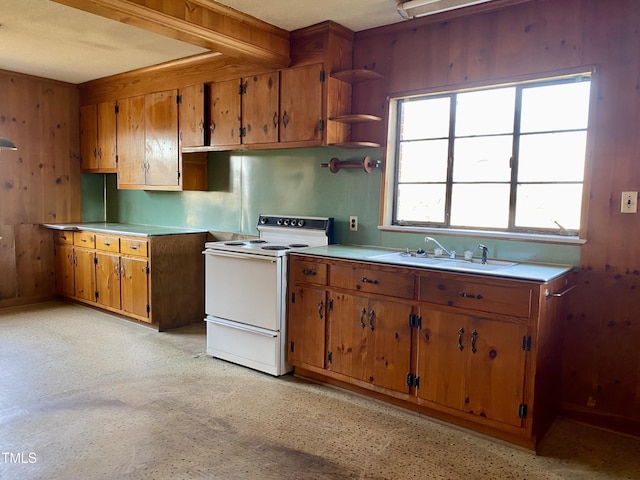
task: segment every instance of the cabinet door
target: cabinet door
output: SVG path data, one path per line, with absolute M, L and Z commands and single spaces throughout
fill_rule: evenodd
M 274 143 L 278 141 L 278 113 L 279 91 L 279 72 L 271 72 L 265 74 L 247 77 L 243 78 L 242 89 L 242 126 L 244 135 L 241 143 L 247 144 Z
M 145 147 L 145 136 L 144 95 L 125 99 L 119 101 L 119 109 L 117 125 L 118 171 L 118 188 L 125 188 L 129 186 L 140 186 L 145 184 L 146 178 Z
M 403 392 L 409 392 L 406 381 L 407 375 L 410 371 L 411 347 L 411 328 L 409 324 L 409 317 L 412 312 L 412 306 L 384 300 L 370 300 L 364 297 L 332 293 L 333 309 L 330 313 L 330 345 L 331 359 L 330 370 L 362 380 L 377 386 Z
M 467 378 L 465 400 L 465 410 L 470 413 L 519 427 L 523 421 L 519 415 L 519 406 L 523 403 L 524 391 L 526 351 L 522 349 L 523 339 L 528 333 L 525 325 L 473 318 L 466 333 L 468 343 Z
M 182 146 L 205 146 L 205 102 L 204 85 L 200 84 L 179 89 L 181 101 L 179 105 L 179 123 L 180 133 L 179 138 Z
M 122 310 L 127 313 L 135 315 L 141 319 L 148 319 L 149 315 L 148 273 L 148 263 L 146 259 L 139 259 L 127 257 L 121 257 L 121 270 L 122 274 L 121 281 L 121 294 Z
M 99 168 L 97 146 L 98 127 L 97 126 L 97 105 L 93 104 L 80 107 L 80 138 L 81 168 L 84 170 L 95 170 Z
M 178 137 L 178 115 L 177 90 L 172 90 L 145 95 L 145 156 L 147 168 L 146 185 L 151 186 L 179 186 L 179 160 Z
M 55 261 L 56 283 L 56 290 L 58 294 L 66 296 L 75 296 L 74 269 L 74 256 L 73 247 L 69 245 L 55 245 Z
M 231 81 L 217 82 L 210 84 L 210 113 L 211 117 L 210 126 L 210 145 L 214 146 L 221 145 L 240 145 L 241 141 L 240 133 L 241 121 L 241 111 L 240 80 L 229 80 Z
M 294 286 L 290 292 L 288 318 L 288 359 L 290 363 L 311 365 L 324 369 L 325 347 L 326 290 L 300 286 Z
M 527 335 L 527 327 L 523 325 L 475 318 L 462 315 L 423 310 L 418 349 L 418 375 L 420 379 L 420 388 L 416 390 L 419 397 L 446 406 L 475 415 L 515 426 L 521 426 L 522 420 L 518 415 L 520 405 L 524 399 L 525 360 L 526 353 L 522 348 L 523 337 Z
M 74 249 L 74 259 L 75 267 L 74 271 L 75 291 L 75 297 L 88 301 L 95 301 L 95 275 L 94 252 L 90 250 Z
M 372 300 L 369 303 L 366 321 L 367 338 L 366 359 L 363 366 L 364 380 L 381 387 L 408 393 L 407 375 L 410 371 L 411 347 L 411 328 L 409 324 L 409 319 L 413 309 L 410 305 L 388 301 Z
M 367 338 L 367 313 L 368 302 L 366 298 L 343 294 L 330 293 L 333 306 L 329 316 L 328 370 L 360 379 L 364 379 L 364 363 L 366 354 Z
M 121 309 L 120 292 L 120 261 L 118 255 L 105 254 L 96 252 L 96 264 L 95 271 L 96 279 L 97 303 L 117 309 Z
M 97 149 L 99 169 L 104 172 L 115 172 L 117 168 L 116 119 L 117 121 L 115 102 L 104 102 L 97 105 Z
M 422 320 L 422 326 L 419 333 L 417 360 L 417 375 L 420 379 L 420 386 L 417 390 L 418 397 L 459 410 L 464 410 L 465 382 L 465 377 L 467 357 L 464 334 L 469 331 L 468 318 L 460 315 L 422 309 L 420 313 Z
M 281 142 L 310 141 L 323 141 L 324 131 L 321 122 L 325 117 L 323 101 L 322 63 L 307 66 L 290 68 L 282 71 L 280 80 L 281 84 L 280 105 L 281 124 L 279 137 Z

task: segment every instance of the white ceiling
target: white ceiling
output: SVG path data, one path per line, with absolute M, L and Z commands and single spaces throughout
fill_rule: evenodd
M 0 69 L 29 74 L 76 84 L 91 80 L 206 52 L 203 48 L 195 46 L 46 0 L 0 0 Z M 358 31 L 402 21 L 396 7 L 397 0 L 217 0 L 221 3 L 289 31 L 315 24 L 327 20 L 332 20 L 354 31 Z

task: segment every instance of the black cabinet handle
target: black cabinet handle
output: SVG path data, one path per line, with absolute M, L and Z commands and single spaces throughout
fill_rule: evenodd
M 479 294 L 475 295 L 473 294 L 468 294 L 464 292 L 460 292 L 459 295 L 460 297 L 464 298 L 477 299 L 479 300 L 483 298 L 483 296 Z
M 464 347 L 462 343 L 462 339 L 464 332 L 464 328 L 460 328 L 458 338 L 458 349 L 462 351 Z
M 322 300 L 319 302 L 318 309 L 318 314 L 320 319 L 323 319 L 323 314 L 324 304 Z
M 362 277 L 361 281 L 364 283 L 370 283 L 376 285 L 379 283 L 378 280 L 374 279 L 372 280 L 365 277 Z
M 371 331 L 374 331 L 375 326 L 374 328 L 375 311 L 373 310 L 372 309 L 369 313 L 369 324 Z
M 361 311 L 361 312 L 360 320 L 361 328 L 365 328 L 366 324 L 365 324 L 364 320 L 366 313 L 366 309 L 363 307 Z
M 302 271 L 303 275 L 309 276 L 313 276 L 318 274 L 317 273 L 315 270 L 307 269 L 303 269 Z
M 476 348 L 476 343 L 478 335 L 478 331 L 474 330 L 471 335 L 471 342 L 472 352 L 475 353 L 476 353 L 477 349 Z

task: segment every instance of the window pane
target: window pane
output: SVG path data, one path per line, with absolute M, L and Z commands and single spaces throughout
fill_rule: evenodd
M 544 185 L 519 185 L 517 191 L 516 226 L 521 227 L 540 228 L 557 230 L 560 234 L 562 229 L 579 230 L 582 194 L 582 184 L 562 184 L 552 185 L 546 184 Z
M 524 88 L 522 96 L 521 133 L 529 132 L 574 129 L 587 129 L 590 85 L 590 81 L 583 81 L 578 83 L 571 83 Z
M 451 225 L 461 227 L 497 228 L 502 229 L 508 228 L 509 198 L 509 184 L 482 184 L 476 185 L 462 184 L 454 184 L 452 188 Z
M 501 134 L 513 132 L 515 101 L 515 88 L 511 87 L 457 94 L 455 136 L 461 136 L 491 134 Z
M 399 178 L 399 182 L 445 182 L 447 171 L 448 140 L 429 140 L 427 141 L 420 141 L 401 143 L 400 147 Z
M 509 181 L 511 174 L 509 165 L 512 154 L 512 146 L 513 140 L 512 136 L 497 136 L 495 137 L 483 137 L 456 139 L 454 147 L 454 182 L 483 181 Z
M 520 139 L 518 175 L 518 180 L 522 182 L 528 182 L 551 181 L 555 182 L 566 181 L 583 181 L 586 150 L 586 131 L 571 132 L 544 134 L 523 135 Z
M 401 221 L 428 222 L 440 223 L 444 222 L 445 202 L 445 184 L 412 185 L 398 185 L 397 209 L 396 220 Z
M 449 134 L 450 97 L 439 97 L 437 98 L 429 98 L 418 100 L 406 100 L 402 102 L 402 113 L 400 139 L 405 140 L 435 138 L 448 138 Z

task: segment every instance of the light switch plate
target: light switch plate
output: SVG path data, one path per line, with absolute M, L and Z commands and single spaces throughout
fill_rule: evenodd
M 637 213 L 637 209 L 638 191 L 626 191 L 622 192 L 621 201 L 621 213 Z

